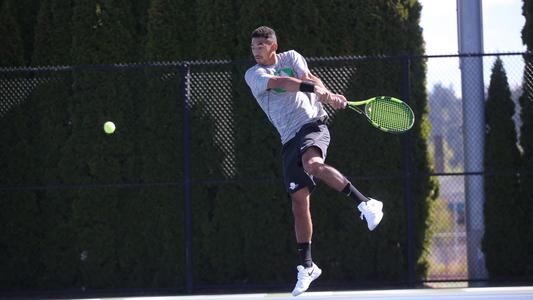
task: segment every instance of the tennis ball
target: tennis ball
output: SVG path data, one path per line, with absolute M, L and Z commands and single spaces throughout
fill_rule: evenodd
M 108 134 L 110 134 L 114 133 L 115 129 L 116 128 L 114 123 L 110 121 L 106 121 L 108 122 L 105 122 L 103 127 L 104 131 Z

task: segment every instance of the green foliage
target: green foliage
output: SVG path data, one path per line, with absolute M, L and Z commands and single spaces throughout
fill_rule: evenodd
M 40 4 L 40 0 L 6 0 L 0 2 L 0 40 L 2 47 L 0 50 L 0 56 L 2 59 L 0 66 L 20 66 L 25 65 L 30 61 L 33 50 L 33 39 L 36 20 L 36 16 L 39 10 Z
M 420 60 L 412 60 L 410 66 L 411 91 L 409 104 L 414 110 L 417 121 L 408 139 L 392 135 L 377 134 L 366 122 L 363 118 L 355 118 L 351 115 L 342 113 L 336 115 L 331 126 L 333 140 L 328 161 L 349 176 L 369 176 L 404 172 L 404 143 L 411 143 L 412 150 L 410 152 L 413 172 L 426 173 L 431 172 L 432 168 L 427 149 L 427 142 L 429 131 L 428 113 L 425 86 L 425 66 Z M 353 182 L 362 192 L 385 202 L 385 213 L 387 217 L 380 226 L 380 232 L 384 234 L 372 242 L 373 247 L 365 247 L 355 251 L 363 257 L 379 254 L 381 258 L 390 257 L 392 262 L 377 266 L 368 261 L 361 262 L 355 261 L 347 265 L 363 265 L 359 277 L 378 279 L 382 276 L 389 280 L 399 280 L 406 277 L 407 266 L 405 256 L 398 260 L 399 253 L 406 253 L 405 237 L 407 233 L 404 226 L 406 218 L 404 201 L 405 197 L 404 180 L 377 181 Z M 377 51 L 393 53 L 421 53 L 423 49 L 421 44 L 415 42 L 421 40 L 421 31 L 416 29 L 421 7 L 416 3 L 411 3 L 404 6 L 391 6 L 399 11 L 385 10 L 392 7 L 380 2 L 375 2 L 364 9 L 369 10 L 365 15 L 369 18 L 388 18 L 396 26 L 386 27 L 382 26 L 366 27 L 367 23 L 383 24 L 376 21 L 363 21 L 362 26 L 371 32 L 361 38 L 376 36 L 394 36 L 391 48 L 381 49 L 388 45 L 388 39 L 379 42 L 371 41 L 366 53 L 373 54 Z M 350 99 L 365 99 L 375 95 L 390 95 L 403 99 L 401 61 L 374 61 L 357 63 L 357 72 L 346 94 Z M 417 278 L 422 278 L 427 270 L 425 257 L 429 244 L 428 217 L 432 202 L 437 197 L 437 184 L 434 179 L 426 178 L 411 184 L 413 203 L 416 266 Z M 369 234 L 359 227 L 357 233 L 352 233 L 347 236 L 365 236 Z M 350 243 L 350 247 L 358 247 L 359 241 L 349 241 L 344 243 Z M 385 9 L 384 14 L 371 13 L 373 9 Z M 391 16 L 403 16 L 407 10 L 409 18 L 394 18 Z M 401 33 L 407 28 L 411 31 L 409 36 Z M 329 195 L 323 198 L 331 199 L 334 195 Z M 395 30 L 399 32 L 389 33 Z M 357 142 L 353 142 L 355 136 Z
M 98 1 L 94 0 L 76 4 L 73 6 L 72 27 L 72 40 L 73 64 L 97 64 L 136 61 L 140 51 L 139 47 L 135 47 L 135 25 L 131 10 L 131 6 L 129 1 Z
M 522 10 L 522 14 L 525 18 L 525 23 L 521 33 L 522 33 L 522 40 L 523 44 L 527 46 L 528 51 L 533 49 L 533 2 L 529 0 L 524 0 L 523 3 Z
M 448 207 L 448 202 L 444 199 L 438 198 L 435 202 L 431 210 L 431 220 L 433 220 L 430 227 L 431 233 L 448 233 L 454 231 L 455 222 L 453 214 Z
M 214 188 L 218 191 L 210 206 L 209 216 L 205 216 L 209 221 L 200 225 L 201 229 L 195 231 L 195 237 L 199 238 L 199 256 L 194 280 L 210 284 L 224 283 L 229 284 L 258 284 L 283 283 L 293 277 L 294 257 L 290 255 L 295 243 L 292 232 L 292 220 L 289 201 L 280 180 L 271 180 L 275 178 L 281 178 L 280 147 L 279 137 L 275 130 L 250 94 L 243 75 L 248 66 L 236 65 L 231 68 L 233 84 L 232 95 L 233 122 L 232 126 L 234 141 L 235 169 L 234 182 Z M 253 272 L 259 268 L 264 268 L 265 264 L 269 266 L 264 272 Z M 225 272 L 213 272 L 214 269 L 223 269 Z
M 523 93 L 519 100 L 521 111 L 520 117 L 522 124 L 520 131 L 520 139 L 519 143 L 522 149 L 522 157 L 521 166 L 523 170 L 520 185 L 522 202 L 520 206 L 520 210 L 525 213 L 524 219 L 522 221 L 522 230 L 523 252 L 522 257 L 524 258 L 523 265 L 525 271 L 528 276 L 532 276 L 533 272 L 533 257 L 529 254 L 533 252 L 533 240 L 528 237 L 533 236 L 533 223 L 529 221 L 533 218 L 533 202 L 530 200 L 533 199 L 533 176 L 530 171 L 533 170 L 533 103 L 532 99 L 533 92 L 530 83 L 532 79 L 528 71 L 532 63 L 532 57 L 529 55 L 524 58 L 526 66 L 524 70 L 524 78 Z M 522 30 L 522 40 L 529 50 L 533 49 L 533 1 L 526 0 L 523 4 L 523 15 L 525 16 L 526 22 Z
M 225 44 L 233 44 L 236 39 L 236 35 L 239 29 L 237 12 L 232 1 L 196 0 L 196 7 L 195 18 L 197 31 L 199 38 L 194 45 L 196 49 L 194 53 L 194 57 L 199 59 L 212 58 L 232 58 L 235 51 L 234 47 L 225 46 Z M 186 41 L 185 45 L 190 44 L 190 39 L 188 44 Z
M 503 64 L 500 58 L 497 58 L 493 65 L 485 112 L 486 128 L 484 167 L 489 176 L 485 176 L 485 204 L 484 208 L 485 224 L 485 234 L 482 244 L 490 277 L 494 279 L 507 278 L 524 274 L 523 265 L 522 246 L 523 239 L 519 230 L 509 231 L 508 228 L 521 228 L 524 212 L 520 209 L 522 200 L 515 196 L 519 194 L 518 183 L 518 169 L 520 160 L 514 123 L 512 119 L 515 109 Z M 503 259 L 501 253 L 503 252 L 510 254 Z
M 0 7 L 0 44 L 3 44 L 0 48 L 0 56 L 2 59 L 0 66 L 21 66 L 25 64 L 23 39 L 22 38 L 20 30 L 20 26 L 17 20 L 14 16 L 13 3 L 11 1 L 5 0 Z
M 39 253 L 35 250 L 40 248 L 40 230 L 43 220 L 42 214 L 39 210 L 40 203 L 33 191 L 22 191 L 17 193 L 0 193 L 2 201 L 2 208 L 0 211 L 0 216 L 4 221 L 0 230 L 2 237 L 0 241 L 0 253 L 1 255 L 0 262 L 4 271 L 0 273 L 0 286 L 9 288 L 15 290 L 36 288 L 43 285 L 39 277 L 39 271 L 42 266 L 40 260 Z
M 190 59 L 196 50 L 193 45 L 195 40 L 195 28 L 191 23 L 194 19 L 193 9 L 195 4 L 188 1 L 158 0 L 153 0 L 150 5 L 148 21 L 148 35 L 146 39 L 146 49 L 145 58 L 151 60 L 165 61 L 170 60 L 181 60 Z
M 51 65 L 55 64 L 64 65 L 72 63 L 71 54 L 72 38 L 71 27 L 70 23 L 72 18 L 72 9 L 70 0 L 46 0 L 41 5 L 37 20 L 37 25 L 35 31 L 32 59 L 32 65 Z
M 8 242 L 3 249 L 8 252 L 0 255 L 6 259 L 5 268 L 7 277 L 1 279 L 2 285 L 20 289 L 43 288 L 67 288 L 72 286 L 77 267 L 76 263 L 77 255 L 74 249 L 73 228 L 68 224 L 70 211 L 67 199 L 71 193 L 44 190 L 9 193 L 2 197 L 2 211 L 6 214 L 3 218 L 9 225 L 1 243 Z M 2 131 L 3 135 L 2 157 L 15 158 L 7 165 L 2 167 L 1 182 L 8 185 L 29 185 L 40 186 L 57 184 L 60 180 L 58 165 L 61 158 L 61 148 L 69 134 L 67 108 L 70 91 L 70 83 L 68 77 L 63 78 L 60 74 L 42 73 L 31 79 L 5 78 L 6 82 L 11 81 L 18 91 L 29 96 L 19 106 L 9 110 L 1 120 L 3 128 L 11 129 Z M 56 59 L 51 61 L 45 58 L 45 51 L 34 52 L 34 59 L 43 63 L 53 62 L 62 63 L 57 57 L 63 55 L 70 46 L 55 39 L 55 49 Z M 43 30 L 38 34 L 53 34 L 51 27 L 43 26 Z M 36 43 L 36 48 L 43 51 L 45 43 Z M 45 24 L 43 17 L 38 24 Z M 26 72 L 22 77 L 28 77 Z
M 2 219 L 9 225 L 0 240 L 2 265 L 16 275 L 0 277 L 1 287 L 33 289 L 102 288 L 181 288 L 185 283 L 183 213 L 184 105 L 179 85 L 185 83 L 178 67 L 129 69 L 89 68 L 61 74 L 60 80 L 46 74 L 27 102 L 0 119 L 4 127 L 18 129 L 0 132 L 3 142 L 0 154 L 13 160 L 0 160 L 2 184 L 70 185 L 83 188 L 10 193 L 2 203 Z M 31 58 L 32 65 L 67 64 L 79 65 L 150 61 L 185 61 L 195 59 L 249 59 L 250 31 L 263 24 L 276 29 L 281 51 L 295 49 L 307 57 L 316 56 L 399 54 L 420 54 L 424 53 L 420 25 L 420 6 L 417 1 L 378 0 L 335 1 L 191 1 L 147 0 L 133 2 L 98 0 L 80 2 L 49 0 L 40 3 L 38 17 L 21 23 L 5 0 L 2 5 L 0 22 L 8 65 L 25 65 L 24 55 Z M 200 73 L 211 81 L 202 92 L 192 89 L 189 109 L 191 123 L 190 158 L 193 211 L 195 285 L 218 284 L 284 284 L 293 279 L 296 254 L 290 203 L 281 183 L 281 146 L 276 132 L 255 101 L 244 81 L 244 72 L 252 65 L 238 63 L 214 68 L 192 65 L 192 84 L 201 84 Z M 411 86 L 410 103 L 418 119 L 408 138 L 378 133 L 363 120 L 347 112 L 337 112 L 331 124 L 332 141 L 328 161 L 354 180 L 354 184 L 368 195 L 384 201 L 386 217 L 378 230 L 370 234 L 355 212 L 355 205 L 338 193 L 320 184 L 315 193 L 312 207 L 315 224 L 314 257 L 329 272 L 323 282 L 404 281 L 406 277 L 405 183 L 403 179 L 357 180 L 361 176 L 404 173 L 404 145 L 409 140 L 413 173 L 426 174 L 431 171 L 426 141 L 429 133 L 425 87 L 425 63 L 413 59 L 410 64 Z M 384 94 L 402 98 L 402 65 L 397 61 L 357 62 L 357 73 L 348 75 L 349 87 L 345 92 L 352 99 Z M 419 177 L 412 185 L 417 273 L 419 279 L 424 276 L 430 206 L 438 191 L 434 180 Z M 225 119 L 218 115 L 216 102 L 224 100 L 232 115 Z M 109 119 L 117 124 L 117 131 L 108 137 L 100 127 Z M 24 236 L 14 247 L 3 247 L 16 237 L 7 231 L 17 227 Z M 22 256 L 10 261 L 18 253 L 29 253 L 37 243 L 43 247 L 26 262 Z M 219 91 L 227 87 L 215 84 L 231 76 L 230 97 Z M 229 131 L 232 148 L 221 142 L 221 128 Z M 28 26 L 32 21 L 36 26 L 28 48 Z M 317 64 L 309 64 L 321 77 L 323 69 Z M 231 170 L 223 170 L 222 163 L 232 159 Z M 323 78 L 327 86 L 334 86 L 334 80 Z
M 41 0 L 19 0 L 15 1 L 7 0 L 5 2 L 11 1 L 14 9 L 14 16 L 17 20 L 20 26 L 20 33 L 22 38 L 24 50 L 23 50 L 25 62 L 29 63 L 30 62 L 33 50 L 33 40 L 34 32 L 36 27 L 37 15 L 40 9 Z
M 21 191 L 4 192 L 0 193 L 1 204 L 0 217 L 3 221 L 0 227 L 0 263 L 4 271 L 0 273 L 0 286 L 16 289 L 32 288 L 32 282 L 38 282 L 41 265 L 40 258 L 36 250 L 40 245 L 41 228 L 44 217 L 41 213 L 41 202 L 37 191 L 30 190 L 19 190 Z M 9 186 L 40 185 L 39 175 L 26 171 L 35 169 L 42 171 L 36 164 L 36 149 L 33 143 L 36 136 L 31 132 L 37 128 L 34 128 L 32 116 L 25 111 L 32 107 L 29 102 L 12 109 L 9 114 L 0 119 L 0 126 L 5 129 L 10 129 L 0 131 L 0 137 L 2 141 L 0 148 L 0 155 L 3 159 L 0 164 L 0 182 Z
M 58 164 L 61 170 L 60 179 L 62 183 L 87 185 L 96 184 L 114 184 L 139 182 L 140 169 L 139 146 L 139 124 L 136 122 L 143 103 L 137 96 L 136 89 L 142 86 L 137 73 L 116 70 L 112 72 L 93 70 L 72 73 L 72 95 L 67 105 L 72 133 L 61 148 L 61 158 Z M 139 274 L 143 271 L 135 259 L 146 253 L 147 245 L 139 241 L 139 235 L 145 234 L 144 220 L 140 217 L 145 206 L 136 190 L 122 190 L 118 188 L 94 189 L 81 188 L 74 193 L 70 199 L 65 199 L 71 208 L 70 224 L 75 230 L 75 250 L 78 254 L 78 268 L 76 285 L 88 288 L 127 287 L 145 282 Z M 130 8 L 127 2 L 111 2 L 89 1 L 73 5 L 72 22 L 72 61 L 77 64 L 125 61 L 135 61 L 137 56 L 134 49 L 133 26 Z M 111 137 L 104 134 L 101 127 L 106 120 L 111 120 L 119 127 Z

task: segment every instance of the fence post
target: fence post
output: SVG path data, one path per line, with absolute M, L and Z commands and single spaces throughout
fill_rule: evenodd
M 186 63 L 180 65 L 181 81 L 180 90 L 183 101 L 183 180 L 184 202 L 184 215 L 185 247 L 185 266 L 186 292 L 190 294 L 193 292 L 193 240 L 192 217 L 192 208 L 190 184 L 190 110 L 190 65 Z
M 462 102 L 463 106 L 463 134 L 465 172 L 470 174 L 465 177 L 465 200 L 466 218 L 468 273 L 469 286 L 484 286 L 488 277 L 485 261 L 485 257 L 481 245 L 485 231 L 484 218 L 485 187 L 484 178 L 484 165 L 485 123 L 485 94 L 484 94 L 483 56 L 460 56 Z M 457 12 L 459 45 L 459 54 L 483 53 L 483 33 L 482 0 L 457 0 Z
M 409 132 L 405 133 L 403 137 L 404 159 L 404 183 L 405 197 L 404 199 L 406 212 L 407 238 L 406 244 L 407 250 L 407 274 L 408 276 L 407 281 L 408 287 L 412 288 L 415 287 L 415 278 L 414 235 L 413 218 L 414 218 L 412 202 L 412 161 L 411 157 L 412 153 L 412 138 L 410 130 Z M 405 102 L 409 104 L 410 100 L 411 85 L 410 80 L 410 70 L 411 58 L 407 56 L 402 59 L 402 97 Z

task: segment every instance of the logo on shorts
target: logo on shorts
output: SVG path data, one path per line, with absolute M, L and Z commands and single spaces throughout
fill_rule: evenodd
M 290 182 L 289 187 L 290 190 L 295 190 L 298 186 L 299 185 L 293 182 Z

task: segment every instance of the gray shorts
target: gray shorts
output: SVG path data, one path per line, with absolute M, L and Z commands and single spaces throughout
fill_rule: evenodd
M 321 121 L 317 121 L 305 125 L 297 132 L 294 138 L 293 138 L 283 145 L 282 153 L 283 161 L 283 168 L 284 184 L 289 195 L 305 187 L 309 189 L 311 193 L 316 185 L 312 176 L 305 171 L 302 164 L 301 156 L 309 147 L 316 147 L 321 150 L 322 157 L 325 161 L 330 140 L 330 134 L 326 125 Z

